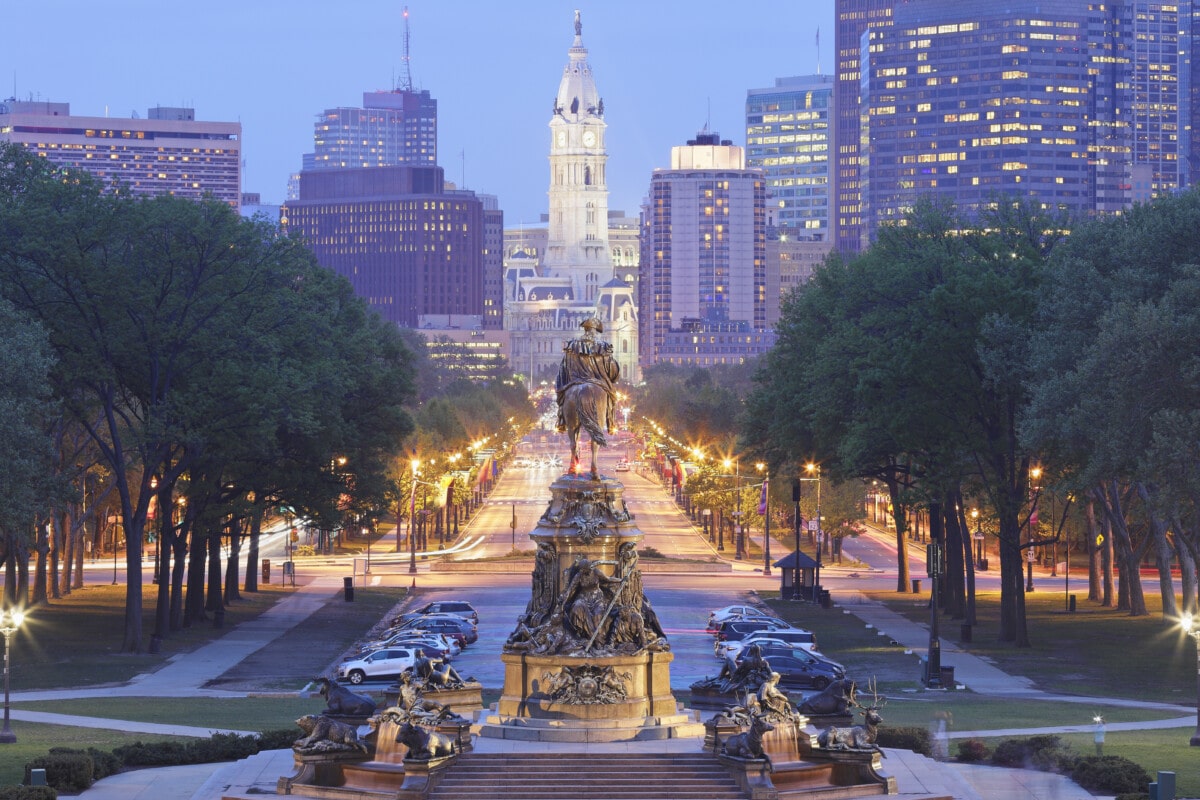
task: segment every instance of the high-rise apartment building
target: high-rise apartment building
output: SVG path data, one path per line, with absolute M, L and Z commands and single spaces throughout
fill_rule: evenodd
M 144 118 L 123 118 L 71 116 L 69 104 L 9 99 L 0 103 L 0 141 L 15 143 L 61 166 L 85 170 L 110 187 L 122 186 L 137 196 L 171 195 L 198 199 L 208 194 L 238 209 L 241 200 L 241 123 L 196 121 L 193 108 L 152 107 Z
M 837 248 L 855 253 L 868 245 L 879 225 L 899 220 L 920 196 L 933 196 L 951 201 L 968 213 L 1003 196 L 1029 197 L 1047 207 L 1081 215 L 1116 213 L 1136 203 L 1189 185 L 1190 140 L 1195 112 L 1191 89 L 1193 18 L 1190 4 L 1127 2 L 1096 3 L 1085 0 L 1014 0 L 1001 6 L 982 0 L 839 0 L 839 103 L 843 90 L 856 96 L 854 114 L 838 106 Z
M 644 212 L 642 252 L 645 256 L 640 281 L 641 359 L 643 366 L 662 362 L 702 365 L 739 362 L 764 352 L 773 341 L 766 324 L 766 182 L 761 169 L 746 169 L 743 149 L 706 130 L 683 146 L 671 148 L 671 168 L 655 170 Z
M 470 191 L 445 192 L 443 170 L 435 165 L 308 170 L 301 174 L 299 199 L 286 202 L 281 218 L 284 229 L 304 238 L 322 265 L 346 277 L 359 295 L 386 320 L 416 329 L 424 318 L 485 317 L 484 292 L 485 204 Z
M 599 317 L 605 325 L 604 338 L 611 342 L 624 379 L 632 381 L 639 375 L 637 309 L 632 287 L 616 274 L 609 238 L 605 106 L 597 88 L 582 37 L 582 23 L 576 11 L 574 39 L 557 90 L 549 126 L 549 211 L 545 242 L 540 259 L 525 251 L 521 258 L 507 258 L 504 323 L 511 336 L 513 370 L 528 375 L 532 385 L 545 380 L 552 381 L 561 362 L 563 343 L 580 334 L 580 323 L 592 316 Z
M 768 225 L 778 234 L 817 241 L 827 241 L 830 231 L 832 136 L 834 82 L 831 76 L 814 75 L 776 79 L 774 87 L 748 90 L 746 102 L 746 162 L 748 167 L 762 169 L 766 180 Z
M 897 0 L 835 0 L 835 56 L 836 72 L 834 96 L 833 227 L 835 249 L 844 253 L 855 253 L 861 249 L 864 236 L 864 220 L 860 190 L 860 148 L 862 144 L 860 112 L 862 37 L 869 29 L 882 30 L 891 24 L 892 9 Z
M 428 90 L 417 91 L 397 89 L 393 91 L 364 92 L 362 108 L 340 107 L 326 110 L 319 115 L 314 126 L 314 151 L 304 156 L 304 170 L 339 168 L 437 164 L 437 103 Z

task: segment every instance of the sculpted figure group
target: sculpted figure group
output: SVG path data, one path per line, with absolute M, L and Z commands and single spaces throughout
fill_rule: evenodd
M 559 574 L 557 555 L 552 545 L 543 543 L 539 548 L 533 573 L 531 599 L 515 630 L 506 643 L 505 651 L 544 654 L 599 655 L 631 654 L 649 650 L 665 650 L 669 647 L 657 616 L 643 592 L 635 543 L 621 544 L 617 564 L 578 556 L 570 568 Z M 600 568 L 606 564 L 616 566 L 616 574 L 611 577 Z

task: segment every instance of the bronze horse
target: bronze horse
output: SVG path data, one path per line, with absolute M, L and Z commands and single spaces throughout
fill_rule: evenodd
M 566 389 L 562 406 L 563 418 L 571 447 L 571 457 L 570 474 L 578 476 L 580 469 L 578 442 L 580 430 L 586 430 L 590 438 L 590 450 L 591 454 L 590 475 L 593 480 L 600 480 L 597 464 L 597 451 L 600 446 L 607 447 L 604 422 L 608 417 L 608 394 L 605 388 L 599 384 L 586 382 L 573 385 Z

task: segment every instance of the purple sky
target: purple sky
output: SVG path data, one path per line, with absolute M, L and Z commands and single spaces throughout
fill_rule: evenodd
M 474 190 L 499 196 L 507 227 L 536 221 L 546 209 L 550 109 L 573 36 L 573 9 L 582 11 L 583 38 L 607 115 L 610 206 L 635 215 L 654 168 L 668 165 L 670 146 L 681 144 L 705 126 L 743 145 L 745 90 L 772 86 L 776 77 L 834 71 L 833 0 L 764 0 L 740 4 L 714 1 L 612 0 L 591 3 L 518 0 L 507 4 L 482 0 L 344 0 L 334 3 L 311 0 L 209 0 L 200 4 L 154 0 L 16 0 L 5 9 L 5 44 L 0 50 L 0 97 L 70 102 L 73 114 L 127 117 L 157 105 L 195 107 L 198 119 L 243 123 L 244 191 L 260 192 L 265 202 L 282 202 L 289 173 L 299 170 L 302 153 L 311 151 L 314 116 L 329 107 L 361 105 L 362 91 L 389 90 L 403 69 L 403 6 L 409 6 L 411 72 L 415 88 L 428 89 L 439 102 L 439 159 L 448 179 Z

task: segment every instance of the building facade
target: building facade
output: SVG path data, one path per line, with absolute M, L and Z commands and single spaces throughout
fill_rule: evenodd
M 346 169 L 321 169 L 301 173 L 299 199 L 285 203 L 281 221 L 286 232 L 303 237 L 322 265 L 346 277 L 360 296 L 385 319 L 401 326 L 417 328 L 426 316 L 485 318 L 484 289 L 485 204 L 470 191 L 445 192 L 442 168 L 434 166 L 395 166 Z
M 241 123 L 196 121 L 193 108 L 152 107 L 144 118 L 123 118 L 72 116 L 68 103 L 20 101 L 11 98 L 0 103 L 0 141 L 11 142 L 64 167 L 85 170 L 111 189 L 120 186 L 139 196 L 169 195 L 197 199 L 209 195 L 238 209 L 241 199 Z
M 1027 0 L 998 6 L 985 0 L 924 0 L 920 2 L 838 0 L 839 24 L 846 23 L 845 51 L 849 53 L 851 33 L 858 32 L 858 58 L 839 63 L 838 86 L 858 95 L 857 123 L 839 107 L 838 156 L 853 157 L 854 169 L 838 169 L 839 249 L 854 253 L 868 246 L 880 224 L 899 221 L 921 196 L 933 196 L 952 202 L 969 214 L 1003 197 L 1027 197 L 1049 208 L 1079 216 L 1118 213 L 1133 204 L 1188 187 L 1191 131 L 1196 117 L 1191 88 L 1193 25 L 1192 5 L 1133 2 L 1094 3 L 1083 0 Z
M 746 102 L 746 163 L 748 167 L 762 169 L 766 180 L 768 225 L 789 238 L 822 241 L 830 239 L 832 131 L 834 105 L 832 76 L 813 75 L 776 79 L 774 87 L 748 90 Z
M 645 256 L 640 282 L 641 358 L 643 366 L 663 362 L 700 364 L 735 363 L 758 354 L 770 345 L 767 329 L 766 264 L 766 182 L 761 170 L 745 168 L 744 150 L 714 133 L 703 132 L 685 146 L 671 148 L 671 168 L 654 171 L 643 221 L 644 240 L 640 249 Z
M 364 92 L 362 108 L 340 107 L 326 110 L 319 115 L 314 126 L 314 151 L 304 156 L 302 167 L 306 170 L 405 165 L 437 165 L 437 102 L 427 90 L 417 91 L 398 89 L 386 92 Z
M 605 325 L 604 338 L 611 342 L 625 380 L 638 380 L 637 341 L 637 309 L 632 287 L 616 277 L 609 239 L 605 105 L 597 90 L 582 38 L 582 23 L 576 11 L 574 39 L 559 84 L 549 125 L 549 208 L 544 246 L 526 245 L 513 249 L 505 264 L 505 326 L 511 337 L 513 371 L 527 375 L 532 389 L 545 380 L 552 382 L 559 366 L 565 341 L 580 334 L 580 322 L 598 315 Z

